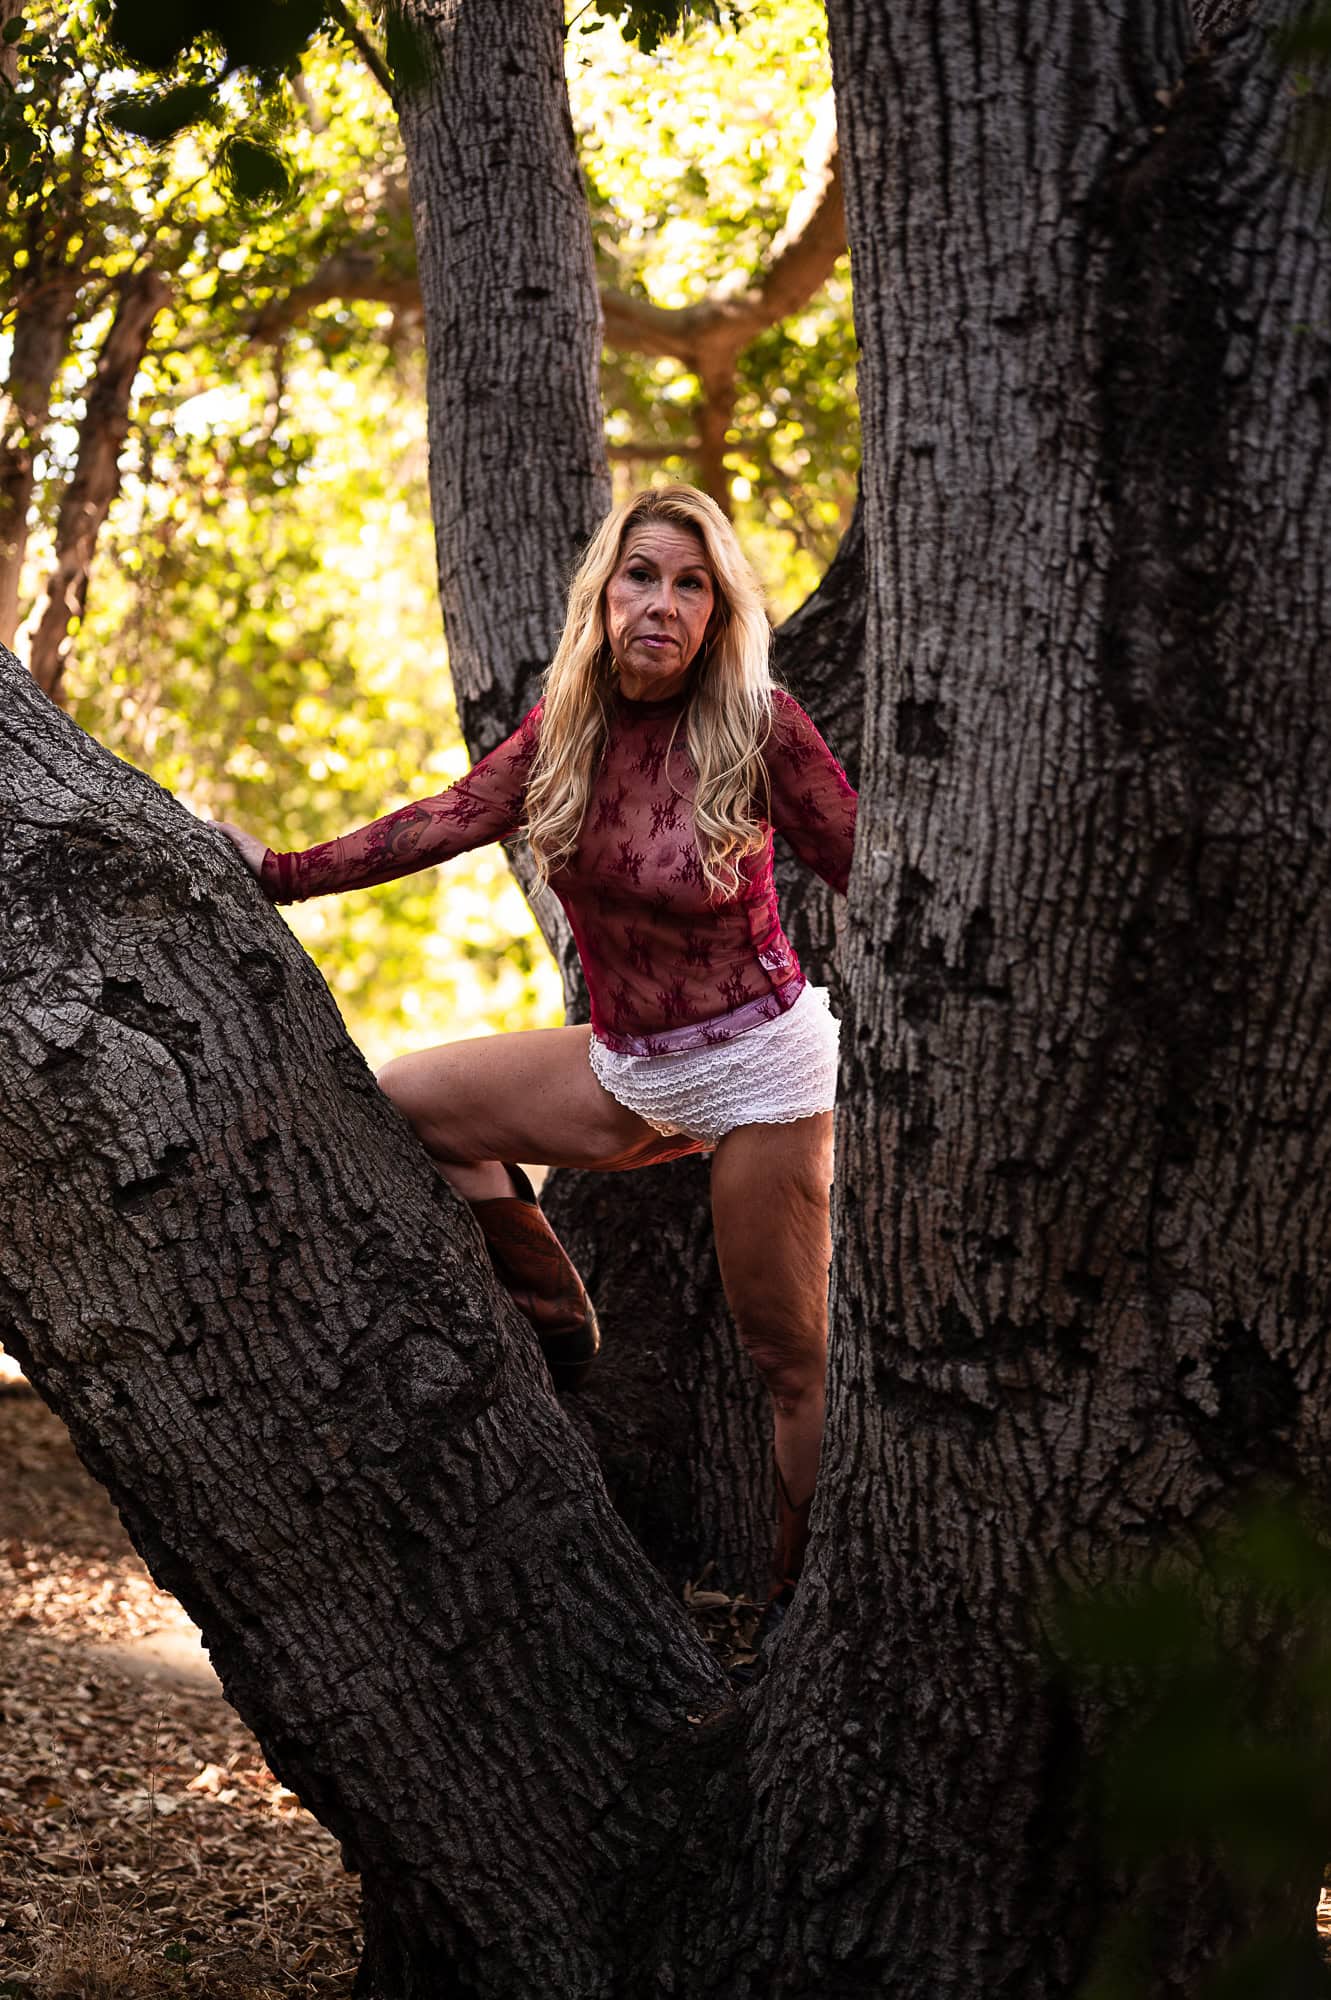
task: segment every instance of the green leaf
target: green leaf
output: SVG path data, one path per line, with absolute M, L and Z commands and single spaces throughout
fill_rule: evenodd
M 229 64 L 262 72 L 279 72 L 289 67 L 324 25 L 323 0 L 280 0 L 280 4 L 255 4 L 255 0 L 206 0 L 210 29 L 224 45 Z
M 163 8 L 159 0 L 117 0 L 110 14 L 109 35 L 112 42 L 136 67 L 152 70 L 169 69 L 190 44 L 207 26 L 197 9 L 187 2 Z
M 158 146 L 165 144 L 179 132 L 212 116 L 216 107 L 212 87 L 201 84 L 180 85 L 162 93 L 151 92 L 120 99 L 110 108 L 109 119 L 118 129 Z
M 406 17 L 397 0 L 391 0 L 385 11 L 385 57 L 397 84 L 404 88 L 414 88 L 426 83 L 429 75 L 429 59 L 426 44 L 415 23 Z
M 219 158 L 219 165 L 233 198 L 243 206 L 267 212 L 275 211 L 286 204 L 293 192 L 292 177 L 282 156 L 271 146 L 234 134 L 224 142 Z
M 4 24 L 4 28 L 0 32 L 0 38 L 6 44 L 12 45 L 21 39 L 27 26 L 25 19 L 22 15 L 17 15 Z

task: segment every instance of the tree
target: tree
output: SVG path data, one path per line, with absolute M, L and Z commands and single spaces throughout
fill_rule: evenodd
M 229 856 L 73 730 L 8 660 L 0 736 L 7 1014 L 0 1042 L 0 1298 L 29 1364 L 160 1575 L 205 1627 L 229 1692 L 286 1778 L 346 1842 L 365 1884 L 364 1994 L 589 1995 L 1073 1995 L 1107 1921 L 1141 1953 L 1125 1990 L 1193 1994 L 1263 1929 L 1298 1945 L 1323 1857 L 1239 1882 L 1215 1849 L 1110 1863 L 1098 1845 L 1093 1752 L 1141 1689 L 1071 1683 L 1058 1671 L 1048 1593 L 1189 1551 L 1252 1484 L 1325 1496 L 1329 903 L 1325 429 L 1331 260 L 1316 183 L 1289 155 L 1296 100 L 1267 9 L 1120 0 L 1111 8 L 831 0 L 831 23 L 865 373 L 863 818 L 842 953 L 846 1018 L 829 1435 L 810 1569 L 766 1682 L 737 1704 L 626 1534 L 483 1265 L 474 1233 L 346 1049 L 319 983 Z M 596 296 L 559 84 L 557 9 L 518 0 L 503 28 L 475 0 L 416 0 L 433 79 L 404 109 L 428 317 L 441 574 L 455 666 L 477 730 L 501 728 L 544 654 L 566 562 L 605 495 L 595 400 Z M 1297 1949 L 1270 1992 L 1315 1990 Z M 482 198 L 494 256 L 475 255 Z M 1233 1626 L 1236 1660 L 1262 1638 Z

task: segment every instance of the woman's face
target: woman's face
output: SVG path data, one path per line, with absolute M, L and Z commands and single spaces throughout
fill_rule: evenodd
M 715 602 L 715 588 L 701 537 L 689 528 L 654 520 L 632 526 L 604 593 L 604 617 L 607 636 L 623 692 L 631 699 L 664 699 L 681 689 L 703 641 Z

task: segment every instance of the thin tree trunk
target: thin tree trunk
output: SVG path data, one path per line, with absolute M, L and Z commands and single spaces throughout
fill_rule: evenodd
M 11 644 L 18 626 L 21 576 L 29 535 L 29 515 L 34 489 L 34 460 L 49 418 L 51 391 L 57 373 L 68 352 L 77 277 L 62 265 L 41 275 L 29 274 L 15 312 L 12 348 L 0 436 L 0 644 Z
M 59 701 L 72 624 L 82 619 L 86 605 L 89 573 L 98 534 L 120 486 L 120 456 L 128 430 L 131 392 L 150 342 L 154 321 L 170 297 L 170 285 L 156 271 L 138 270 L 122 280 L 119 300 L 86 396 L 74 470 L 61 502 L 56 529 L 54 562 L 30 651 L 30 669 L 39 688 Z
M 728 360 L 700 376 L 700 398 L 696 408 L 698 482 L 729 518 L 733 511 L 725 455 L 728 448 L 727 433 L 733 419 L 736 388 L 734 361 Z
M 11 87 L 17 83 L 18 69 L 18 52 L 15 43 L 0 40 L 0 78 Z M 0 0 L 0 30 L 24 11 L 24 0 Z

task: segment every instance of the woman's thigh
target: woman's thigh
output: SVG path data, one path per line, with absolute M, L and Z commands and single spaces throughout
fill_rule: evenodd
M 820 1373 L 826 1338 L 827 1290 L 830 1255 L 830 1189 L 833 1160 L 833 1114 L 827 1112 L 786 1124 L 757 1124 L 732 1130 L 717 1147 L 712 1170 L 712 1208 L 718 1258 L 726 1294 L 743 1340 L 764 1372 Z
M 588 1062 L 589 1026 L 515 1033 L 448 1044 L 396 1057 L 379 1072 L 379 1082 L 437 1160 L 456 1165 L 492 1160 L 587 1168 L 623 1169 L 650 1164 L 698 1149 L 692 1142 L 666 1138 L 610 1096 L 595 1077 Z

